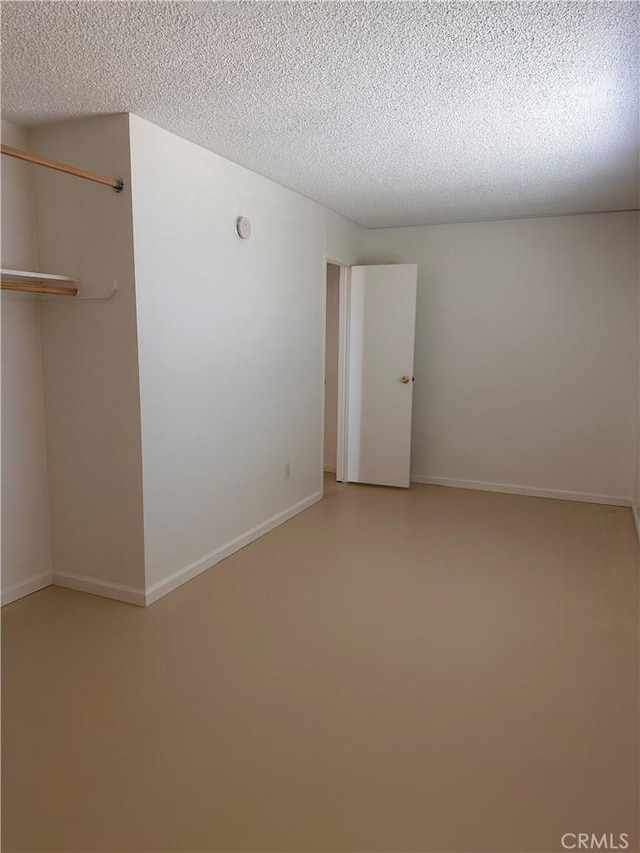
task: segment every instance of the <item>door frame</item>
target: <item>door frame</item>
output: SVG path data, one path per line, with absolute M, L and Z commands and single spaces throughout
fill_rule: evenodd
M 340 268 L 339 288 L 338 355 L 338 385 L 336 471 L 336 482 L 347 482 L 347 446 L 349 379 L 350 276 L 351 265 L 348 261 L 325 253 L 324 260 L 323 332 L 323 349 L 321 433 L 322 437 L 321 458 L 321 479 L 322 489 L 324 493 L 324 456 L 326 369 L 326 337 L 327 265 L 332 264 Z

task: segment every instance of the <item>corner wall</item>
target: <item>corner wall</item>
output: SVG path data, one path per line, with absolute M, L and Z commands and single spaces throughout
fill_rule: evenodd
M 134 239 L 141 398 L 147 600 L 148 604 L 322 497 L 322 425 L 326 254 L 354 262 L 360 249 L 361 229 L 303 197 L 137 117 L 131 116 Z M 237 215 L 248 216 L 253 230 L 250 239 L 242 242 L 233 231 Z
M 1 398 L 2 492 L 2 603 L 6 604 L 51 583 L 51 554 L 45 421 L 40 324 L 40 303 L 32 296 L 3 291 L 1 298 L 2 393 Z M 34 167 L 7 156 L 0 158 L 2 211 L 1 248 L 2 268 L 34 271 L 38 269 L 32 180 Z M 2 120 L 2 142 L 8 145 L 28 150 L 30 146 L 30 134 L 26 129 Z
M 130 162 L 130 116 L 120 115 L 59 123 L 28 133 L 3 124 L 5 142 L 87 169 L 125 179 L 125 191 L 119 195 L 104 187 L 3 157 L 4 266 L 70 275 L 80 283 L 117 281 L 118 289 L 112 299 L 95 301 L 46 299 L 3 294 L 4 321 L 12 320 L 3 340 L 3 488 L 4 492 L 3 589 L 5 603 L 51 582 L 143 605 L 183 582 L 196 571 L 180 572 L 192 555 L 193 515 L 202 522 L 195 539 L 198 572 L 321 496 L 321 408 L 325 254 L 356 263 L 362 248 L 362 228 L 321 206 L 135 118 L 150 144 L 137 175 L 139 189 L 149 167 L 151 180 L 138 203 L 138 232 L 142 275 L 140 286 L 145 346 L 178 356 L 166 373 L 156 376 L 153 352 L 139 371 Z M 230 390 L 229 399 L 197 393 L 192 374 L 206 368 L 215 362 Z M 147 536 L 151 554 L 145 579 L 140 398 L 147 414 L 146 483 L 149 491 Z M 242 245 L 231 231 L 238 202 L 259 226 L 250 244 Z M 154 407 L 167 407 L 167 443 L 154 457 Z M 183 415 L 201 440 L 177 453 L 181 432 L 172 430 Z M 161 479 L 177 458 L 176 493 L 196 501 L 175 507 L 173 481 L 164 488 Z M 144 277 L 145 262 L 155 263 L 168 249 L 170 258 L 158 281 Z M 164 192 L 180 213 L 152 209 Z M 212 296 L 206 286 L 218 264 L 229 276 L 212 277 L 218 287 Z M 166 506 L 175 511 L 162 531 L 155 525 Z M 178 413 L 182 395 L 196 407 Z M 207 211 L 221 227 L 208 231 Z M 36 228 L 41 233 L 39 259 L 35 258 Z M 235 462 L 240 467 L 240 483 L 229 466 Z M 145 225 L 151 225 L 151 243 L 145 244 Z M 230 327 L 229 314 L 218 309 L 231 308 L 236 324 Z M 282 471 L 288 462 L 292 476 L 285 482 Z M 238 424 L 236 403 L 247 417 Z M 145 581 L 157 585 L 148 598 Z M 175 225 L 184 240 L 175 243 Z
M 36 169 L 36 192 L 40 271 L 73 276 L 81 283 L 117 281 L 117 291 L 109 300 L 66 300 L 55 298 L 41 302 L 43 362 L 47 433 L 54 583 L 143 605 L 144 601 L 144 561 L 142 515 L 142 475 L 129 152 L 129 123 L 127 114 L 60 123 L 32 132 L 34 151 L 76 166 L 126 180 L 124 192 L 117 194 L 107 187 L 45 169 Z
M 412 476 L 415 481 L 495 489 L 629 505 L 633 490 L 638 431 L 638 214 L 632 212 L 365 231 L 366 263 L 417 263 L 419 275 L 416 346 Z

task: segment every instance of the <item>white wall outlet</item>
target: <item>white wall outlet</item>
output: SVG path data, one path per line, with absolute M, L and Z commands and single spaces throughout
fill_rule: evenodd
M 290 463 L 286 463 L 284 467 L 284 479 L 286 480 L 290 479 L 291 467 Z

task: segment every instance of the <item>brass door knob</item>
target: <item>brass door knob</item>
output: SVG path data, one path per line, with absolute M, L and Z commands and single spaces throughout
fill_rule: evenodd
M 411 382 L 411 377 L 404 375 L 401 377 L 401 381 L 403 384 L 407 384 Z

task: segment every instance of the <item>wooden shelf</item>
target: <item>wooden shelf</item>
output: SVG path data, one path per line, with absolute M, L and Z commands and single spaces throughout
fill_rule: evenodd
M 19 270 L 7 269 L 1 269 L 0 272 L 2 281 L 7 280 L 30 283 L 39 283 L 62 284 L 67 282 L 74 283 L 75 279 L 65 276 Z
M 65 296 L 80 299 L 109 299 L 117 289 L 117 283 L 113 281 L 91 282 L 83 282 L 78 286 L 75 279 L 65 276 L 19 270 L 1 269 L 0 274 L 0 288 L 4 290 L 46 296 Z

